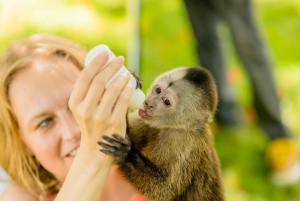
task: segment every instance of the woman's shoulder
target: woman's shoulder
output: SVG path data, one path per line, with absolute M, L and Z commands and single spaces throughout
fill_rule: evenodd
M 28 201 L 38 201 L 37 197 L 33 196 L 33 195 L 23 188 L 15 184 L 12 184 L 5 189 L 0 197 L 0 201 L 13 201 L 17 200 Z

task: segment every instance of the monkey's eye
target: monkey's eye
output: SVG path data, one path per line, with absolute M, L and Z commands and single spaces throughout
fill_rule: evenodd
M 171 106 L 171 104 L 169 100 L 167 100 L 169 99 L 165 97 L 164 96 L 163 101 L 166 106 Z
M 156 93 L 159 94 L 161 93 L 161 89 L 157 84 L 156 89 Z

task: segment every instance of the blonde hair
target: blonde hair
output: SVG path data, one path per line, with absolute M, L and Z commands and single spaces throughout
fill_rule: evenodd
M 31 64 L 37 57 L 56 57 L 64 59 L 71 62 L 80 69 L 84 68 L 84 63 L 83 63 L 86 52 L 76 44 L 66 39 L 56 36 L 48 34 L 36 34 L 25 39 L 15 42 L 5 51 L 0 59 L 0 155 L 0 164 L 15 183 L 27 189 L 28 191 L 37 196 L 54 195 L 58 193 L 58 182 L 54 176 L 43 168 L 34 157 L 26 153 L 25 148 L 18 131 L 18 123 L 15 117 L 8 97 L 10 84 L 18 72 Z

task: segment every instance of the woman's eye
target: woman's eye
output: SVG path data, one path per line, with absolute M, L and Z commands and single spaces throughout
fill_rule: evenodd
M 44 128 L 48 126 L 53 120 L 52 118 L 48 118 L 44 120 L 37 126 L 40 128 Z
M 158 86 L 156 86 L 156 93 L 159 94 L 161 93 L 161 88 Z
M 163 98 L 164 104 L 167 106 L 171 106 L 171 105 L 170 101 L 166 98 Z

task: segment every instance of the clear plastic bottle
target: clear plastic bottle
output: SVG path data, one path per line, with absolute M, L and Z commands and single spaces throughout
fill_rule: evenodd
M 129 84 L 132 85 L 133 89 L 132 95 L 130 101 L 129 107 L 130 109 L 134 109 L 138 108 L 144 110 L 144 105 L 143 103 L 145 99 L 145 95 L 140 89 L 136 89 L 136 80 L 131 74 L 131 77 L 129 81 Z M 107 51 L 109 54 L 109 61 L 116 57 L 112 51 L 111 51 L 107 45 L 102 44 L 97 46 L 96 46 L 88 52 L 88 53 L 85 58 L 85 62 L 84 60 L 85 65 L 89 65 L 93 59 L 103 51 Z M 118 76 L 124 72 L 128 71 L 125 66 L 122 66 L 120 70 L 117 72 L 115 74 L 108 82 L 106 86 L 106 87 Z

